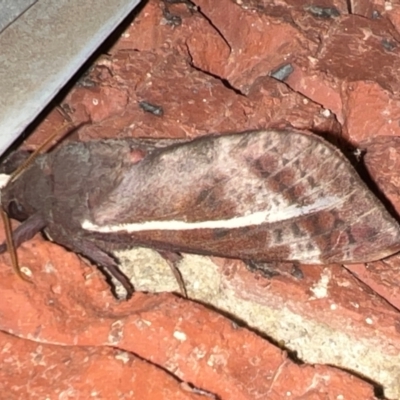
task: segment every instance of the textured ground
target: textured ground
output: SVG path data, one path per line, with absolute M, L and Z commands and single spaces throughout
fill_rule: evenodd
M 365 265 L 300 266 L 305 278 L 291 276 L 292 265 L 281 265 L 282 274 L 271 279 L 248 271 L 240 261 L 186 255 L 180 266 L 191 300 L 166 292 L 179 291 L 168 267 L 154 251 L 138 249 L 118 255 L 138 291 L 128 303 L 114 299 L 101 273 L 87 261 L 38 235 L 19 249 L 20 265 L 31 271 L 33 284 L 23 282 L 12 272 L 7 253 L 0 258 L 0 390 L 6 399 L 115 399 L 187 399 L 191 398 L 246 399 L 349 399 L 400 398 L 400 303 L 399 284 L 400 256 Z M 76 124 L 91 120 L 67 140 L 117 137 L 190 138 L 215 132 L 232 132 L 265 127 L 308 129 L 332 140 L 368 174 L 376 189 L 400 212 L 399 172 L 400 162 L 400 6 L 389 1 L 320 1 L 317 6 L 301 1 L 265 1 L 195 0 L 195 7 L 149 0 L 119 34 L 118 40 L 100 56 L 64 97 L 58 99 Z M 55 109 L 45 116 L 24 146 L 32 149 L 64 122 Z M 163 116 L 145 112 L 138 104 L 143 101 L 162 107 Z M 271 77 L 277 74 L 286 78 L 284 83 Z

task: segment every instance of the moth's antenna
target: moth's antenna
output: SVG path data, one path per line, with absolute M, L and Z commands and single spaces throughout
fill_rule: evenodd
M 1 215 L 5 230 L 7 248 L 9 252 L 11 260 L 12 267 L 15 273 L 23 280 L 27 282 L 32 283 L 32 281 L 24 274 L 23 274 L 19 268 L 17 255 L 13 240 L 11 228 L 10 220 L 8 216 L 1 206 L 0 209 Z

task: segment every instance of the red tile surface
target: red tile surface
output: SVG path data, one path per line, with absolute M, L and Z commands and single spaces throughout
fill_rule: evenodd
M 389 399 L 400 398 L 398 256 L 366 265 L 342 266 L 300 266 L 305 278 L 299 279 L 291 275 L 292 265 L 280 265 L 281 275 L 270 279 L 248 271 L 241 262 L 217 259 L 186 258 L 181 269 L 193 302 L 168 293 L 150 294 L 137 292 L 127 303 L 113 298 L 103 276 L 83 259 L 37 236 L 19 249 L 20 265 L 31 269 L 33 285 L 20 280 L 12 272 L 7 254 L 1 258 L 0 345 L 0 391 L 7 399 L 40 398 L 147 398 L 184 399 L 215 395 L 222 399 L 374 399 L 373 380 Z M 65 140 L 117 137 L 189 138 L 215 132 L 229 132 L 268 127 L 292 127 L 314 131 L 337 142 L 345 152 L 352 146 L 366 152 L 365 163 L 371 180 L 399 211 L 397 136 L 399 132 L 399 46 L 400 6 L 385 1 L 320 2 L 325 7 L 336 7 L 339 15 L 328 18 L 315 17 L 307 2 L 218 1 L 197 0 L 197 9 L 150 0 L 109 51 L 98 58 L 87 74 L 70 90 L 62 104 L 76 124 L 90 120 Z M 150 254 L 147 259 L 136 258 L 135 286 L 159 291 L 166 278 L 162 273 L 157 279 L 146 270 L 159 262 Z M 55 109 L 45 118 L 24 146 L 33 148 L 64 122 Z M 269 77 L 270 72 L 290 62 L 294 71 L 284 83 Z M 163 117 L 145 113 L 137 104 L 142 100 L 163 107 Z M 186 381 L 205 392 L 189 391 Z

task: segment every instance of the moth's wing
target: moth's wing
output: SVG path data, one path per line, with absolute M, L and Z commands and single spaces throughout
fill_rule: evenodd
M 129 146 L 133 149 L 138 148 L 146 151 L 146 153 L 150 153 L 155 150 L 177 145 L 180 145 L 192 141 L 191 139 L 183 138 L 179 139 L 179 138 L 174 139 L 152 138 L 126 138 L 122 140 L 126 141 Z M 110 139 L 110 141 L 114 140 L 121 141 L 120 139 Z
M 104 233 L 129 234 L 134 241 L 168 249 L 265 261 L 269 260 L 296 261 L 308 263 L 349 262 L 371 261 L 382 258 L 400 250 L 400 227 L 361 180 L 346 158 L 334 147 L 319 137 L 294 131 L 275 131 L 271 130 L 204 138 L 182 145 L 166 148 L 154 153 L 129 171 L 105 202 L 97 206 L 90 219 L 83 224 L 85 229 Z M 118 203 L 119 207 L 110 207 Z

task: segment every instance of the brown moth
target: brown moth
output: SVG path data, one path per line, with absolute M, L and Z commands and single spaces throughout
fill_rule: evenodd
M 339 150 L 318 136 L 294 130 L 261 130 L 225 135 L 212 135 L 177 143 L 165 141 L 153 146 L 147 141 L 129 139 L 66 143 L 53 151 L 39 157 L 22 175 L 3 190 L 1 203 L 9 215 L 25 222 L 13 233 L 16 246 L 43 228 L 54 241 L 89 258 L 109 270 L 127 287 L 129 283 L 118 270 L 116 261 L 110 256 L 110 251 L 135 246 L 151 247 L 161 251 L 184 252 L 234 258 L 255 262 L 286 261 L 313 264 L 368 262 L 384 258 L 400 250 L 400 226 L 362 181 L 352 166 Z

